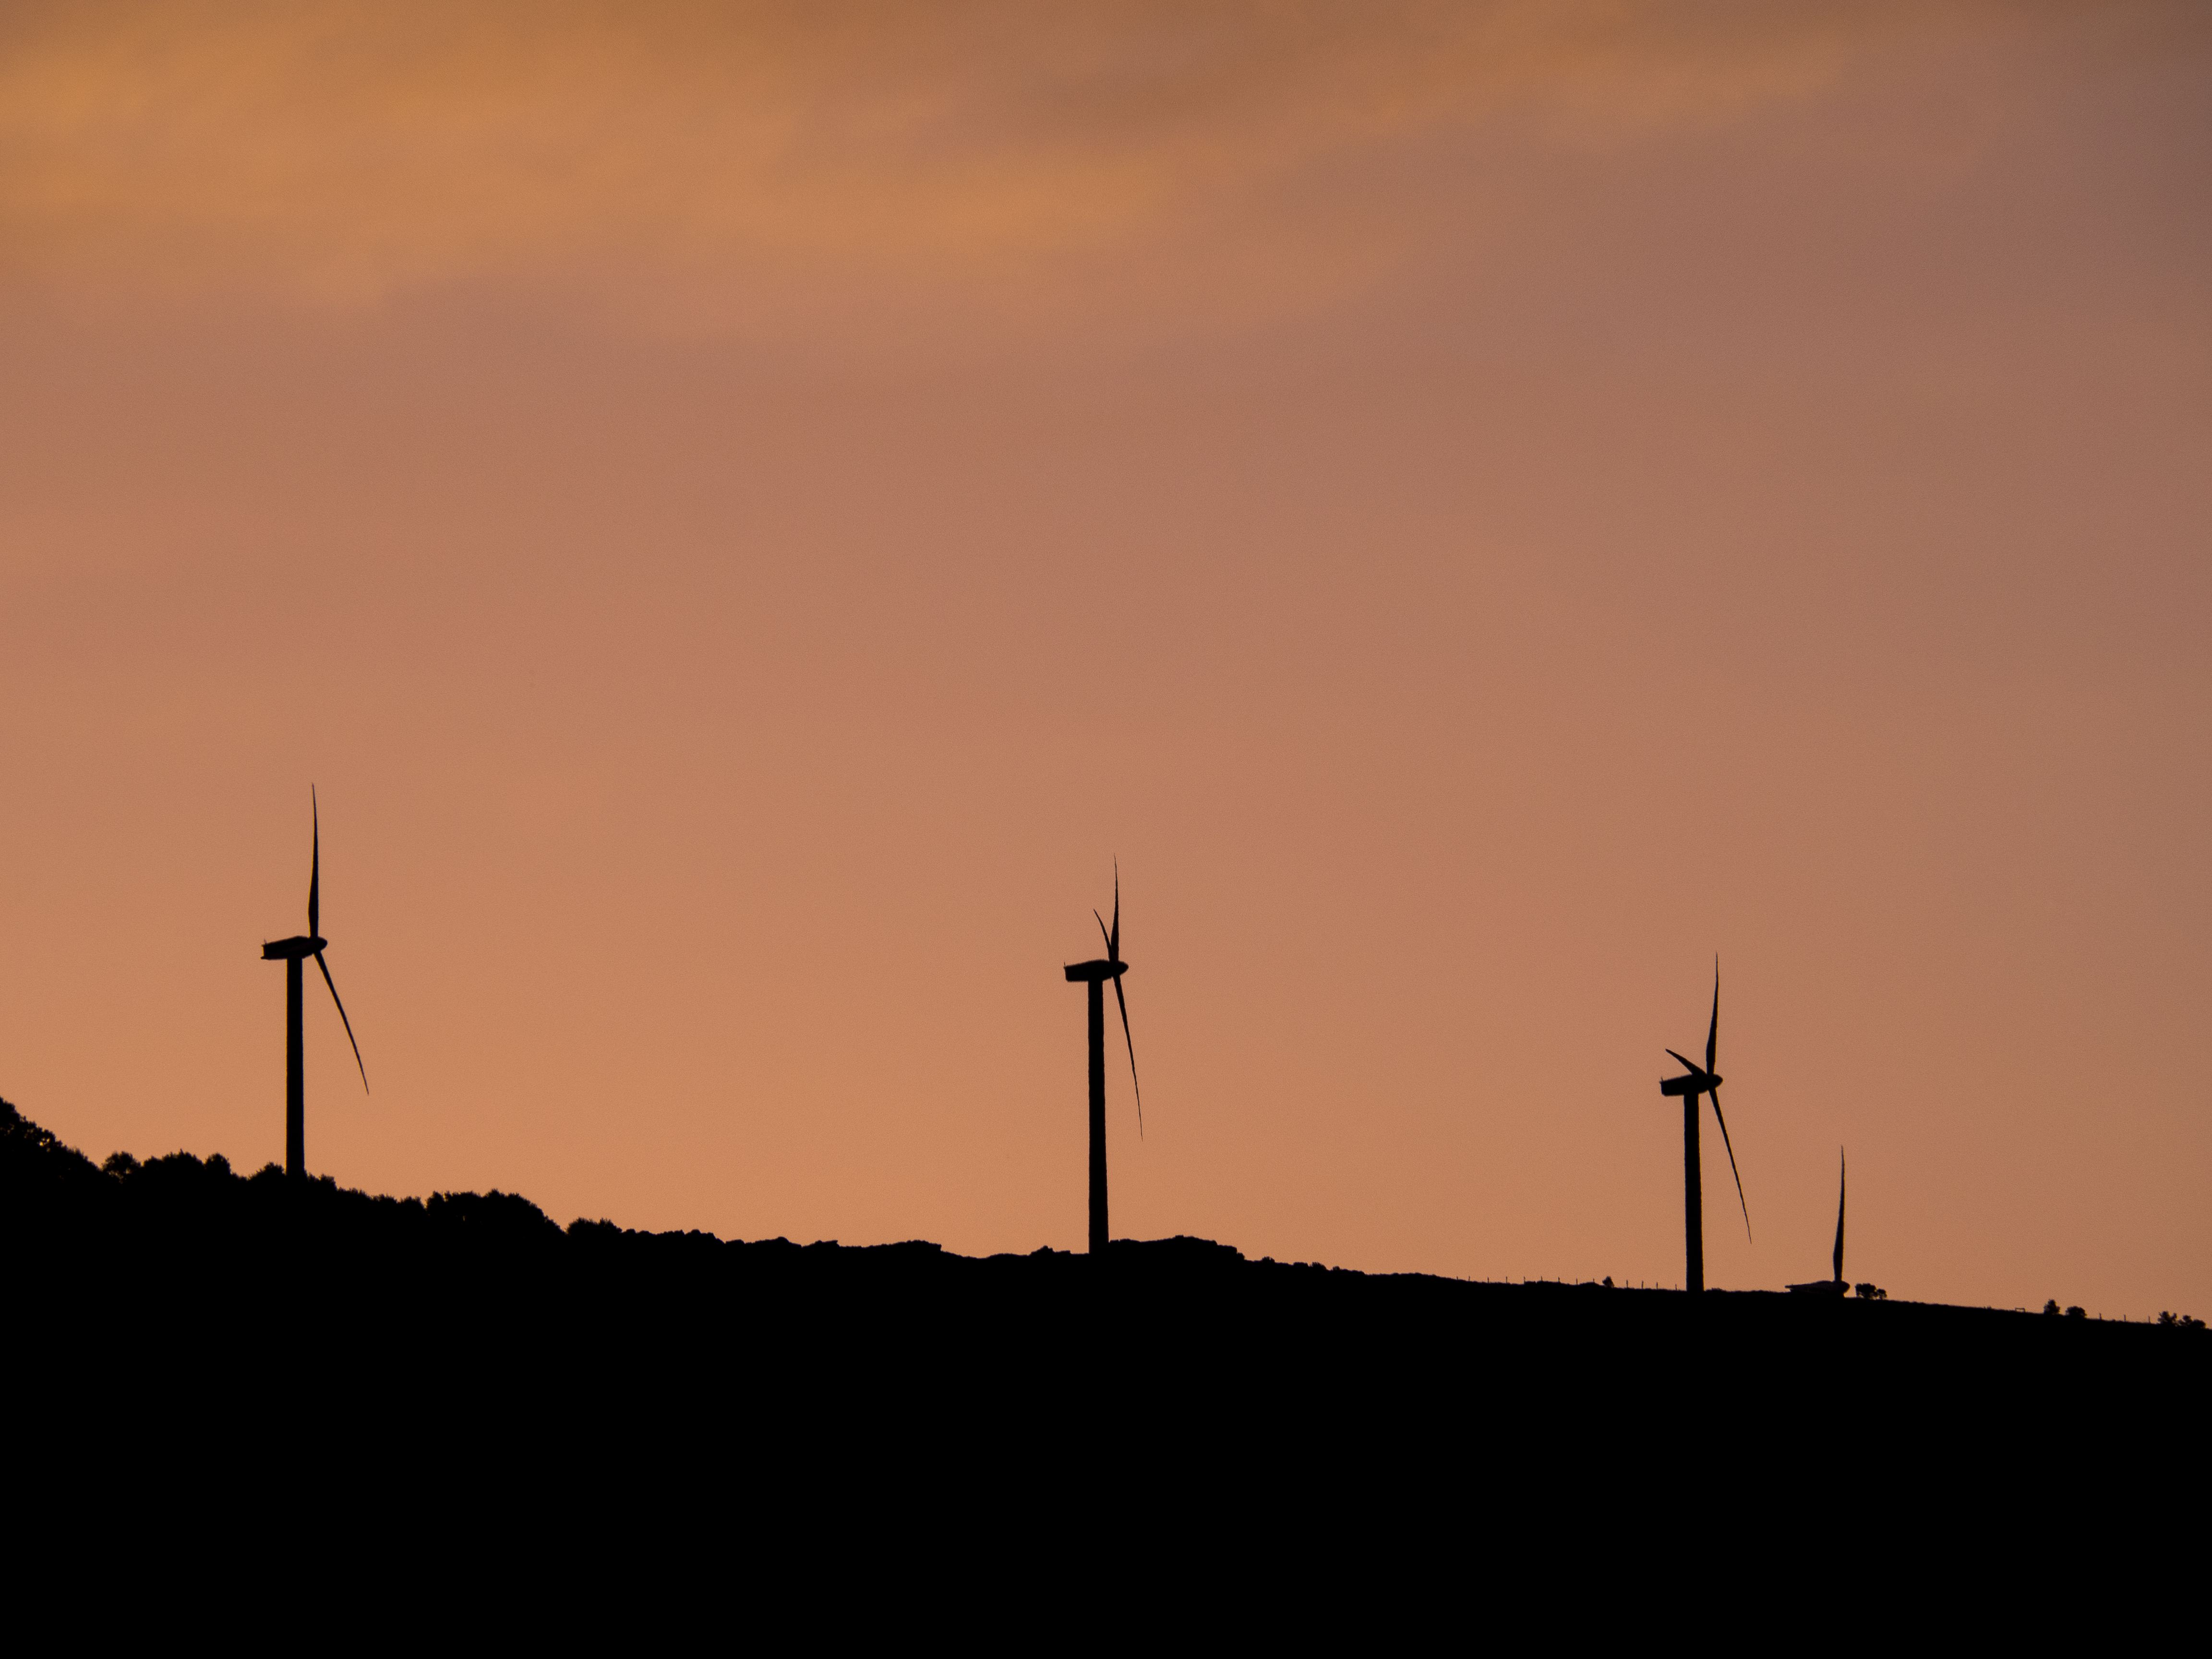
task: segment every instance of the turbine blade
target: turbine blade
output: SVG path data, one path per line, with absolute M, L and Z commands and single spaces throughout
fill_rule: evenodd
M 1746 1224 L 1747 1242 L 1753 1242 L 1747 1207 L 1729 1136 L 1724 1117 L 1719 1105 L 1717 1087 L 1705 1091 L 1714 1107 L 1737 1188 Z
M 1702 1076 L 1710 1074 L 1704 1072 L 1692 1061 L 1669 1048 L 1663 1050 L 1692 1073 Z
M 1115 865 L 1115 893 L 1113 922 L 1109 939 L 1109 951 L 1110 958 L 1117 962 L 1121 960 L 1119 954 L 1119 919 L 1118 860 Z
M 319 807 L 316 802 L 313 787 L 311 784 L 311 810 L 313 837 L 311 868 L 311 884 L 308 902 L 308 933 L 310 937 L 319 937 Z
M 1717 1006 L 1719 986 L 1719 973 L 1717 956 L 1716 960 L 1716 974 L 1711 1018 L 1705 1051 L 1706 1058 L 1705 1070 L 1709 1075 L 1715 1072 L 1717 1061 Z
M 347 1015 L 321 951 L 314 952 L 314 957 L 330 990 L 338 1011 L 356 1057 L 357 1066 L 361 1070 L 365 1092 L 368 1090 L 363 1062 Z
M 1114 959 L 1114 946 L 1104 920 L 1094 908 L 1094 919 L 1097 921 L 1102 931 L 1102 939 L 1107 945 L 1109 960 Z
M 1125 998 L 1120 977 L 1116 976 L 1114 980 L 1117 1002 L 1127 1045 L 1132 1068 L 1133 1089 L 1135 1093 L 1141 1139 L 1143 1134 L 1140 1086 L 1138 1082 L 1136 1066 L 1133 1055 L 1133 1043 L 1129 1030 Z
M 1839 1148 L 1839 1194 L 1838 1216 L 1833 1255 L 1833 1275 L 1836 1282 L 1840 1283 L 1844 1280 L 1845 1200 L 1847 1195 L 1847 1163 Z

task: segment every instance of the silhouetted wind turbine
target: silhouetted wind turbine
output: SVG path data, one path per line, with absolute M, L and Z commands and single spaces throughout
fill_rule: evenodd
M 1089 1251 L 1095 1255 L 1104 1251 L 1109 1235 L 1104 1092 L 1104 1030 L 1103 1011 L 1103 982 L 1112 980 L 1129 1054 L 1141 1136 L 1141 1100 L 1121 979 L 1129 968 L 1119 957 L 1118 866 L 1115 867 L 1114 920 L 1110 928 L 1094 909 L 1107 945 L 1107 957 L 1066 966 L 1066 980 L 1087 985 L 1089 1109 Z
M 1847 1195 L 1847 1164 L 1843 1151 L 1839 1148 L 1839 1192 L 1838 1212 L 1832 1259 L 1832 1279 L 1793 1285 L 1788 1287 L 1791 1292 L 1842 1297 L 1848 1289 L 1844 1273 L 1845 1200 Z
M 307 934 L 264 944 L 263 960 L 283 960 L 287 964 L 287 1174 L 292 1177 L 304 1177 L 304 1073 L 302 1021 L 302 959 L 311 955 L 315 959 L 341 1016 L 367 1091 L 365 1066 L 323 954 L 328 942 L 319 934 L 319 807 L 311 786 L 311 811 L 314 816 Z
M 1686 1256 L 1686 1290 L 1695 1294 L 1704 1290 L 1698 1097 L 1710 1095 L 1728 1152 L 1747 1225 L 1747 1239 L 1751 1235 L 1747 1209 L 1717 1096 L 1723 1079 L 1716 1071 L 1717 1018 L 1718 973 L 1717 958 L 1713 1009 L 1703 1067 L 1669 1048 L 1666 1052 L 1686 1068 L 1689 1075 L 1662 1080 L 1662 1095 L 1683 1097 Z

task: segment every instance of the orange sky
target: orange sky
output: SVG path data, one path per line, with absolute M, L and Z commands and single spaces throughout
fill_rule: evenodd
M 376 1092 L 365 1097 L 326 998 L 309 1009 L 309 1162 L 372 1190 L 519 1188 L 556 1215 L 859 1243 L 924 1235 L 968 1252 L 1081 1243 L 1084 1009 L 1059 965 L 1091 953 L 1118 855 L 1147 1138 L 1109 1072 L 1116 1232 L 1216 1236 L 1255 1255 L 1455 1273 L 1680 1279 L 1679 1121 L 1656 1083 L 1702 1036 L 1713 953 L 1724 969 L 1721 1064 L 1757 1241 L 1747 1243 L 1717 1144 L 1706 1160 L 1711 1282 L 1765 1286 L 1825 1272 L 1839 1144 L 1852 1158 L 1851 1273 L 1915 1297 L 2129 1314 L 2211 1307 L 2212 820 L 2212 15 L 2198 4 L 870 5 L 14 5 L 0 19 L 1 1094 L 82 1147 L 282 1158 L 282 976 L 258 945 L 302 926 L 310 780 L 325 808 L 325 930 Z

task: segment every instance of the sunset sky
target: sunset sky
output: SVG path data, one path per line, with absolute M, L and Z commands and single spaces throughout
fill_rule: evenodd
M 283 1159 L 283 975 L 259 943 L 304 929 L 311 782 L 322 800 L 324 929 L 374 1092 L 318 988 L 307 1025 L 309 1164 L 368 1190 L 520 1189 L 558 1218 L 860 1243 L 923 1237 L 971 1254 L 1083 1242 L 1084 1007 L 1060 966 L 1095 953 L 1118 858 L 1144 1138 L 1122 1066 L 1109 1066 L 1115 1229 L 1379 1271 L 1680 1281 L 1680 1111 L 1656 1084 L 1702 1042 L 1717 953 L 1724 1099 L 1756 1237 L 1706 1118 L 1708 1279 L 1765 1288 L 1826 1273 L 1840 1147 L 1850 1157 L 1850 1275 L 1916 1299 L 2212 1314 L 2212 11 L 2186 3 L 22 3 L 0 14 L 0 1095 L 82 1148 Z

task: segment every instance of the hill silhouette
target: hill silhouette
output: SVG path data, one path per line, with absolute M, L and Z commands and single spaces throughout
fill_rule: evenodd
M 883 1484 L 1064 1505 L 1069 1470 L 1128 1499 L 1133 1482 L 1204 1477 L 1244 1504 L 1364 1486 L 1372 1503 L 1474 1487 L 1558 1504 L 1601 1486 L 1734 1504 L 1754 1493 L 1808 1528 L 1833 1524 L 1837 1469 L 1860 1481 L 1967 1482 L 1978 1499 L 2100 1477 L 2129 1484 L 2164 1466 L 2212 1380 L 2212 1343 L 2203 1330 L 1888 1301 L 1455 1280 L 1257 1261 L 1201 1238 L 1115 1242 L 1100 1259 L 1053 1250 L 969 1259 L 922 1242 L 861 1247 L 640 1231 L 589 1218 L 562 1227 L 522 1196 L 496 1191 L 394 1200 L 187 1154 L 93 1162 L 8 1107 L 0 1111 L 0 1201 L 18 1414 L 95 1439 L 118 1428 L 253 1447 L 257 1456 L 343 1462 L 362 1480 L 382 1461 L 483 1469 L 557 1466 L 575 1490 L 647 1469 L 733 1495 L 805 1492 L 812 1504 Z

